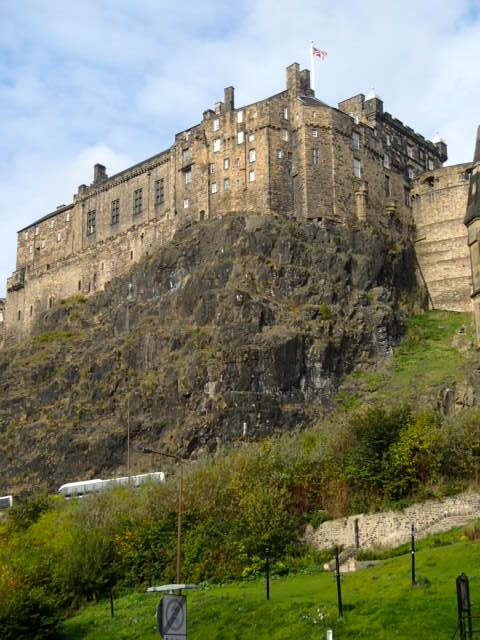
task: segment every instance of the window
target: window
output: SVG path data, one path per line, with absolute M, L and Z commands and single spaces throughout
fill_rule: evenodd
M 359 133 L 354 131 L 352 134 L 352 143 L 353 149 L 357 150 L 360 149 L 360 137 Z
M 188 199 L 184 199 L 183 204 L 184 209 L 188 209 L 189 205 L 189 201 Z
M 387 197 L 391 195 L 390 184 L 390 177 L 389 175 L 385 175 L 384 178 L 384 186 L 385 194 Z
M 425 153 L 423 149 L 419 149 L 419 159 L 420 161 L 424 161 L 425 157 Z
M 215 152 L 219 152 L 221 148 L 221 142 L 220 138 L 216 138 L 213 142 L 213 151 Z
M 240 166 L 240 158 L 236 158 L 235 161 L 235 167 L 239 168 Z
M 182 160 L 183 164 L 188 164 L 190 161 L 190 156 L 189 149 L 184 149 L 182 152 Z
M 281 139 L 285 141 L 288 141 L 289 137 L 288 132 L 288 130 L 284 128 L 282 128 L 281 133 Z
M 224 170 L 228 170 L 230 167 L 230 162 L 229 158 L 225 158 L 223 164 L 223 166 Z
M 96 232 L 96 210 L 92 210 L 87 213 L 87 235 L 90 235 Z
M 255 136 L 254 133 L 250 133 L 248 136 L 248 140 L 249 142 L 253 142 L 255 140 Z
M 50 225 L 50 229 L 53 229 L 54 227 L 54 221 L 51 221 Z
M 318 165 L 320 161 L 320 152 L 318 148 L 313 148 L 312 151 L 312 161 L 314 165 Z
M 61 240 L 61 234 L 59 231 L 57 234 L 57 242 L 60 242 Z
M 229 178 L 225 178 L 223 182 L 223 189 L 225 190 L 229 190 L 230 188 L 230 182 Z
M 214 194 L 217 192 L 217 184 L 215 181 L 211 183 L 211 193 Z
M 256 150 L 254 149 L 250 149 L 248 153 L 248 159 L 250 163 L 252 163 L 256 161 Z
M 213 121 L 213 131 L 218 131 L 220 128 L 220 120 L 217 118 L 216 117 Z
M 215 174 L 216 170 L 215 163 L 210 163 L 209 166 L 208 171 L 210 175 L 211 175 Z
M 276 154 L 277 159 L 282 159 L 283 157 L 283 151 L 281 149 L 277 149 Z
M 360 160 L 356 158 L 354 158 L 353 163 L 353 172 L 355 177 L 360 178 L 362 177 L 361 164 Z
M 68 223 L 70 220 L 70 212 L 67 212 L 66 215 L 66 222 Z
M 415 171 L 414 171 L 413 167 L 408 167 L 408 178 L 410 179 L 414 179 L 415 175 Z
M 239 131 L 237 134 L 237 142 L 238 144 L 242 144 L 244 141 L 244 133 L 243 131 Z
M 385 155 L 383 165 L 384 163 L 384 168 L 389 169 L 391 168 L 391 162 L 390 157 L 389 155 Z
M 46 244 L 45 240 L 42 240 L 41 243 L 41 248 L 43 249 L 45 248 L 45 244 Z
M 411 205 L 410 195 L 410 191 L 408 187 L 404 187 L 404 202 L 407 207 L 410 207 Z
M 414 156 L 414 150 L 412 146 L 408 144 L 407 145 L 407 154 L 409 158 L 413 158 Z
M 254 170 L 250 170 L 249 173 L 249 182 L 254 182 L 255 180 L 255 172 Z
M 189 169 L 184 172 L 185 180 L 185 184 L 190 184 L 192 181 L 192 171 L 193 170 Z
M 284 106 L 282 110 L 282 115 L 283 119 L 288 120 L 288 107 L 286 106 Z
M 120 207 L 120 199 L 116 199 L 111 202 L 111 224 L 114 225 L 119 223 Z
M 35 228 L 35 235 L 38 235 L 39 233 L 39 228 L 37 225 Z
M 241 124 L 242 122 L 243 124 L 243 110 L 237 112 L 237 123 Z
M 133 215 L 138 215 L 142 213 L 143 203 L 143 192 L 142 188 L 135 190 L 133 196 Z
M 432 159 L 430 158 L 429 157 L 427 167 L 428 165 L 428 170 L 430 170 L 430 171 L 434 169 L 434 163 Z
M 163 205 L 164 203 L 164 178 L 155 181 L 155 204 L 156 206 Z
M 30 245 L 29 249 L 29 253 L 32 254 L 33 254 L 33 245 Z
M 386 144 L 387 146 L 391 146 L 391 138 L 390 134 L 386 134 Z
M 318 130 L 315 128 L 313 128 L 312 131 L 312 136 L 313 138 L 317 138 L 318 136 Z
M 25 231 L 24 234 L 24 239 L 27 240 L 28 238 L 28 231 Z

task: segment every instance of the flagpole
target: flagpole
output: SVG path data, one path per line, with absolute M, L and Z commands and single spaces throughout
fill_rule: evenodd
M 315 93 L 315 83 L 314 66 L 313 45 L 313 41 L 314 40 L 310 41 L 310 65 L 311 73 L 310 71 L 311 79 L 311 88 Z

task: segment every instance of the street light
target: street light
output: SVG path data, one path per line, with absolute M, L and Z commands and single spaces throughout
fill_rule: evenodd
M 136 451 L 140 453 L 149 454 L 156 454 L 174 459 L 179 464 L 178 485 L 178 514 L 177 537 L 177 555 L 176 578 L 177 584 L 180 584 L 181 564 L 181 550 L 182 528 L 182 502 L 183 480 L 183 459 L 179 456 L 150 448 L 142 447 L 137 447 Z

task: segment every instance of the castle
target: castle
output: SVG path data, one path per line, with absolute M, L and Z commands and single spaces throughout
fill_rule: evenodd
M 35 317 L 60 300 L 77 295 L 88 295 L 103 289 L 108 280 L 125 273 L 138 261 L 171 238 L 177 227 L 238 211 L 307 219 L 325 225 L 374 224 L 379 228 L 413 229 L 416 222 L 418 266 L 429 291 L 432 306 L 458 310 L 469 309 L 472 280 L 464 221 L 471 175 L 480 173 L 473 163 L 442 168 L 447 158 L 447 146 L 438 136 L 432 143 L 383 110 L 383 103 L 374 91 L 349 98 L 333 108 L 316 98 L 310 86 L 310 74 L 295 63 L 287 67 L 286 90 L 258 102 L 235 108 L 233 86 L 224 89 L 224 100 L 204 112 L 200 123 L 176 135 L 172 147 L 109 178 L 103 165 L 95 164 L 92 184 L 79 186 L 72 203 L 63 205 L 18 232 L 16 269 L 7 282 L 7 296 L 3 311 L 3 332 L 6 345 L 29 333 Z M 477 224 L 472 221 L 470 245 L 476 243 Z M 480 263 L 477 257 L 478 298 L 480 304 Z

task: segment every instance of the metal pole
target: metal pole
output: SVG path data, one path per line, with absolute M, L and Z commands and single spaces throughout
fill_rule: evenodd
M 411 580 L 412 586 L 415 586 L 416 582 L 415 581 L 415 537 L 414 524 L 412 524 L 411 527 Z
M 183 468 L 182 459 L 178 457 L 179 467 L 178 497 L 178 515 L 177 538 L 177 584 L 180 584 L 181 572 L 181 551 L 182 529 L 182 509 L 183 475 Z
M 310 63 L 311 83 L 311 88 L 315 93 L 315 81 L 314 66 L 313 45 L 313 40 L 311 40 L 310 43 Z
M 130 394 L 127 399 L 127 474 L 130 482 L 131 469 L 130 448 Z
M 110 602 L 111 616 L 113 619 L 114 615 L 114 601 L 113 590 L 111 590 L 110 595 Z
M 270 598 L 270 588 L 269 567 L 269 548 L 265 548 L 266 560 L 266 598 L 268 602 Z
M 339 618 L 343 618 L 343 612 L 342 597 L 341 590 L 340 575 L 340 571 L 339 554 L 338 547 L 336 547 L 335 550 L 336 572 L 337 592 L 338 606 L 338 610 Z
M 358 519 L 357 517 L 354 521 L 354 530 L 355 544 L 355 548 L 358 549 L 360 545 L 359 544 L 359 528 Z
M 174 459 L 178 464 L 178 511 L 177 534 L 177 551 L 176 576 L 177 584 L 180 584 L 181 574 L 181 555 L 182 533 L 183 484 L 183 459 L 179 456 L 154 449 L 143 447 L 137 447 L 136 449 L 139 453 L 150 454 L 157 454 Z

